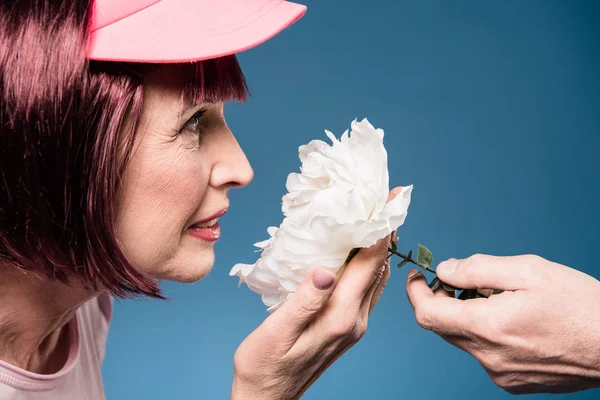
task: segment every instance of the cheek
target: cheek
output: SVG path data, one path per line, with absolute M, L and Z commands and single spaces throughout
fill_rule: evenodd
M 133 158 L 125 174 L 117 210 L 117 224 L 118 234 L 127 257 L 136 267 L 151 273 L 177 254 L 181 239 L 187 225 L 195 215 L 204 196 L 208 182 L 208 172 L 199 161 L 196 153 L 171 145 L 172 151 L 140 148 Z

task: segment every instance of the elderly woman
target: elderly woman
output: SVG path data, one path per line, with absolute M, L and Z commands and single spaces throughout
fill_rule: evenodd
M 247 87 L 234 53 L 253 47 L 280 32 L 303 15 L 306 7 L 279 0 L 0 0 L 0 399 L 104 399 L 100 370 L 112 311 L 112 298 L 142 296 L 163 299 L 158 281 L 194 282 L 206 276 L 214 262 L 214 243 L 221 236 L 218 220 L 229 209 L 228 190 L 250 183 L 254 173 L 224 119 L 223 103 L 247 98 Z M 339 278 L 318 267 L 286 304 L 266 319 L 238 348 L 234 361 L 232 399 L 297 399 L 334 361 L 364 334 L 368 316 L 378 299 L 390 273 L 385 261 L 388 237 L 358 254 Z

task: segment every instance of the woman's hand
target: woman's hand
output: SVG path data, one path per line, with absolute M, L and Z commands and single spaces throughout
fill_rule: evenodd
M 388 253 L 390 236 L 380 240 L 370 248 L 360 250 L 347 266 L 337 282 L 334 275 L 323 269 L 314 269 L 287 302 L 271 315 L 254 331 L 244 341 L 236 351 L 234 359 L 234 378 L 231 399 L 275 400 L 298 399 L 329 366 L 346 351 L 361 339 L 367 328 L 368 317 L 379 298 L 390 275 Z M 390 192 L 389 201 L 399 193 L 402 188 L 396 188 Z
M 462 260 L 451 259 L 438 265 L 437 273 L 442 281 L 459 288 L 498 289 L 505 292 L 490 297 L 463 301 L 456 299 L 444 290 L 431 291 L 422 276 L 407 282 L 407 291 L 419 325 L 442 336 L 445 340 L 471 354 L 480 362 L 495 383 L 510 393 L 517 394 L 543 392 L 571 392 L 600 386 L 600 282 L 581 272 L 533 255 L 506 257 L 475 255 Z

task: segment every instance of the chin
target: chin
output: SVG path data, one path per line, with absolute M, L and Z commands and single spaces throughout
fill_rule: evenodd
M 179 263 L 173 270 L 165 271 L 165 275 L 160 278 L 163 279 L 183 283 L 193 283 L 202 279 L 208 275 L 212 269 L 214 264 L 214 254 L 201 256 L 196 255 L 192 261 Z

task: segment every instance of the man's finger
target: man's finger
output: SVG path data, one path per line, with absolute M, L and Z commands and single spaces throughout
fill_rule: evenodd
M 409 279 L 406 287 L 409 300 L 414 310 L 417 321 L 424 329 L 431 330 L 439 334 L 460 335 L 468 331 L 474 320 L 472 302 L 468 303 L 451 297 L 443 296 L 436 296 L 428 286 L 424 277 L 420 277 Z M 415 274 L 416 270 L 409 271 L 409 277 Z
M 450 292 L 446 290 L 442 287 L 440 287 L 434 292 L 434 296 L 436 297 L 449 298 L 455 298 L 455 291 L 452 291 Z
M 531 283 L 535 281 L 536 272 L 534 267 L 524 261 L 523 256 L 507 257 L 501 257 L 477 254 L 462 260 L 450 259 L 439 264 L 436 271 L 441 280 L 453 286 L 468 289 L 494 289 L 514 291 L 528 288 Z
M 421 304 L 425 301 L 433 298 L 434 294 L 428 286 L 425 277 L 422 275 L 415 277 L 418 271 L 414 269 L 411 269 L 408 274 L 407 284 L 406 288 L 409 301 L 415 311 L 417 305 Z

